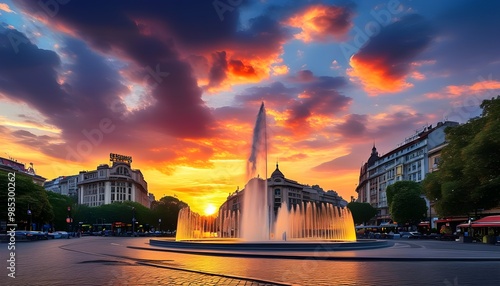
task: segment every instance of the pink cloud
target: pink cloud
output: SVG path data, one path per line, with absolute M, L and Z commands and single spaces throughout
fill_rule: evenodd
M 9 4 L 4 3 L 0 3 L 0 10 L 4 11 L 8 13 L 16 13 L 7 5 Z
M 427 93 L 425 96 L 430 99 L 446 99 L 459 98 L 459 97 L 488 92 L 492 92 L 500 89 L 500 81 L 492 80 L 487 80 L 481 81 L 475 83 L 471 85 L 450 85 L 446 87 L 440 92 Z
M 352 20 L 353 14 L 351 9 L 347 7 L 319 5 L 314 5 L 308 7 L 304 10 L 294 15 L 287 20 L 284 24 L 300 29 L 300 33 L 295 34 L 295 38 L 305 42 L 318 41 L 325 41 L 331 38 L 337 39 L 343 39 L 352 26 Z

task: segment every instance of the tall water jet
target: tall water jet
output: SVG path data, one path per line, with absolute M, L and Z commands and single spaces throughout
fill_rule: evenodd
M 245 188 L 244 199 L 241 215 L 241 238 L 245 240 L 254 241 L 268 240 L 270 232 L 270 206 L 268 202 L 267 185 L 267 142 L 266 119 L 266 115 L 264 103 L 262 103 L 258 114 L 253 132 L 251 151 L 247 164 L 247 184 Z
M 351 213 L 348 209 L 337 206 L 330 203 L 312 200 L 310 196 L 302 198 L 298 193 L 292 192 L 284 185 L 287 181 L 296 187 L 297 182 L 286 179 L 276 164 L 276 170 L 271 176 L 268 187 L 267 168 L 267 148 L 266 113 L 263 102 L 258 113 L 253 133 L 251 151 L 247 164 L 247 183 L 244 190 L 235 193 L 231 205 L 225 204 L 219 209 L 218 217 L 202 216 L 187 209 L 180 210 L 178 220 L 177 240 L 195 240 L 211 238 L 239 238 L 246 241 L 260 242 L 272 240 L 321 240 L 349 242 L 356 242 L 355 229 Z M 283 203 L 277 208 L 273 207 L 277 201 Z M 238 203 L 243 200 L 242 206 Z

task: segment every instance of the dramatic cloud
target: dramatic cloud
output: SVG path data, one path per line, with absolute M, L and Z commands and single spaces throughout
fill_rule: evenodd
M 336 131 L 342 134 L 342 137 L 349 138 L 353 138 L 361 136 L 367 131 L 366 124 L 368 123 L 368 119 L 366 115 L 353 114 L 349 114 L 349 115 L 345 117 L 345 121 L 335 127 L 335 131 Z
M 299 72 L 297 76 L 289 79 L 293 82 L 298 82 L 301 91 L 288 108 L 288 115 L 287 126 L 300 133 L 308 133 L 309 128 L 313 125 L 317 128 L 324 127 L 333 116 L 340 111 L 345 110 L 352 100 L 351 98 L 341 94 L 338 90 L 346 85 L 345 79 L 341 77 L 330 77 L 326 76 L 316 77 L 308 70 Z M 311 117 L 312 121 L 308 121 Z
M 393 93 L 402 91 L 414 85 L 406 80 L 412 67 L 412 63 L 416 58 L 428 45 L 432 39 L 433 31 L 428 23 L 421 16 L 415 15 L 409 15 L 404 17 L 400 20 L 387 26 L 378 34 L 369 40 L 368 44 L 359 50 L 350 60 L 351 69 L 348 72 L 350 76 L 359 80 L 369 94 L 374 95 L 381 93 Z
M 134 168 L 142 169 L 150 189 L 158 197 L 172 191 L 195 207 L 208 201 L 218 206 L 237 185 L 243 186 L 252 130 L 261 101 L 266 105 L 270 161 L 280 161 L 280 168 L 291 179 L 336 190 L 346 198 L 353 194 L 360 166 L 369 157 L 373 142 L 381 154 L 388 152 L 418 129 L 446 118 L 460 118 L 463 123 L 474 114 L 482 99 L 497 95 L 500 89 L 497 27 L 500 4 L 492 0 L 478 5 L 474 2 L 445 0 L 434 6 L 417 0 L 403 3 L 376 1 L 355 5 L 347 0 L 335 5 L 330 1 L 222 1 L 230 8 L 223 11 L 215 7 L 213 1 L 93 0 L 49 1 L 18 0 L 0 4 L 3 22 L 0 31 L 0 141 L 5 153 L 18 155 L 23 162 L 34 161 L 41 175 L 49 177 L 74 174 L 106 162 L 109 152 L 134 156 Z M 372 96 L 389 93 L 399 94 L 392 97 Z M 349 47 L 350 58 L 346 56 L 345 47 Z
M 226 78 L 226 73 L 228 69 L 228 65 L 225 52 L 217 52 L 213 54 L 212 55 L 212 65 L 210 69 L 209 76 L 209 87 L 216 86 L 220 85 Z
M 0 93 L 2 93 L 12 100 L 17 101 L 25 102 L 39 111 L 44 114 L 51 117 L 50 120 L 57 121 L 61 115 L 74 107 L 74 104 L 66 92 L 58 83 L 58 70 L 61 66 L 60 58 L 55 52 L 38 48 L 27 39 L 25 35 L 14 29 L 8 29 L 0 27 L 0 73 Z
M 11 8 L 5 3 L 0 3 L 0 10 L 3 11 L 7 12 L 8 13 L 12 13 L 15 11 L 11 10 Z
M 263 101 L 265 102 L 266 106 L 272 107 L 277 109 L 281 109 L 286 106 L 298 91 L 296 88 L 290 87 L 286 87 L 283 83 L 279 82 L 274 82 L 268 86 L 262 87 L 257 86 L 246 89 L 244 93 L 236 95 L 235 99 L 237 103 L 246 105 L 253 104 L 255 105 Z
M 337 112 L 346 108 L 352 99 L 343 95 L 334 90 L 318 89 L 311 89 L 300 94 L 299 96 L 290 107 L 290 116 L 288 120 L 288 124 L 296 128 L 303 127 L 309 117 L 319 117 L 324 116 L 328 117 L 332 116 Z
M 62 26 L 69 27 L 85 40 L 94 48 L 132 62 L 132 67 L 143 70 L 143 78 L 150 87 L 150 92 L 156 104 L 134 113 L 134 120 L 139 126 L 155 128 L 160 132 L 165 132 L 173 136 L 182 137 L 193 137 L 208 136 L 208 128 L 212 120 L 210 113 L 201 98 L 202 91 L 198 86 L 190 65 L 181 60 L 172 42 L 167 38 L 162 38 L 157 35 L 157 31 L 147 29 L 149 21 L 159 16 L 157 11 L 153 9 L 148 10 L 151 14 L 146 22 L 140 20 L 147 16 L 141 13 L 146 5 L 137 6 L 135 1 L 128 2 L 118 9 L 111 1 L 106 3 L 85 1 L 75 1 L 65 5 L 51 23 L 56 29 Z M 24 2 L 24 7 L 35 12 L 38 7 L 31 2 Z M 79 15 L 93 14 L 92 22 Z M 162 10 L 169 7 L 161 6 Z M 171 10 L 166 11 L 172 15 Z
M 453 85 L 447 86 L 444 91 L 435 93 L 430 93 L 426 94 L 426 97 L 432 99 L 438 99 L 455 98 L 463 96 L 481 95 L 481 97 L 486 98 L 495 96 L 500 89 L 500 81 L 490 80 L 483 81 L 477 82 L 471 85 L 459 85 L 461 86 Z
M 284 22 L 290 26 L 295 28 L 299 28 L 301 32 L 295 35 L 295 38 L 299 39 L 305 42 L 318 41 L 324 41 L 332 39 L 340 40 L 344 39 L 347 33 L 352 26 L 353 11 L 351 7 L 347 6 L 340 6 L 312 5 L 297 13 Z

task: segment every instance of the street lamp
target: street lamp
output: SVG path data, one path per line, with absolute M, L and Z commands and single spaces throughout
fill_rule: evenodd
M 69 240 L 70 236 L 70 225 L 72 221 L 71 214 L 71 208 L 69 205 L 67 208 L 67 217 L 66 221 L 67 223 L 68 237 L 67 237 Z
M 158 221 L 158 231 L 161 231 L 161 218 L 159 218 Z
M 32 213 L 29 205 L 28 207 L 27 214 L 29 218 L 29 231 L 32 231 Z
M 135 207 L 132 207 L 132 217 L 133 215 L 132 220 L 132 236 L 135 236 L 135 219 L 136 221 L 135 216 Z

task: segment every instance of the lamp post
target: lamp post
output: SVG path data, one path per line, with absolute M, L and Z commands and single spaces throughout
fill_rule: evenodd
M 135 207 L 132 207 L 132 236 L 135 236 L 135 219 L 136 221 L 135 216 Z
M 68 234 L 67 238 L 69 239 L 70 237 L 70 225 L 72 221 L 71 214 L 71 208 L 69 205 L 67 208 L 67 220 L 66 218 Z
M 29 205 L 28 207 L 27 214 L 29 218 L 29 231 L 32 231 L 32 213 Z
M 432 207 L 431 200 L 429 200 L 429 233 L 431 233 L 432 229 Z

